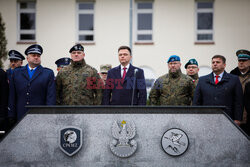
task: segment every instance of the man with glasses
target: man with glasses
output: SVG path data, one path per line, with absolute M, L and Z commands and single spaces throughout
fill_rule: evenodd
M 190 59 L 185 65 L 186 72 L 188 76 L 189 76 L 194 80 L 192 81 L 196 84 L 194 85 L 197 85 L 199 78 L 198 74 L 199 70 L 198 63 L 196 60 L 197 59 Z
M 162 76 L 157 79 L 154 84 L 153 88 L 152 88 L 149 96 L 150 104 L 153 105 L 191 105 L 192 100 L 194 92 L 195 86 L 191 78 L 188 76 L 182 73 L 180 67 L 181 67 L 180 58 L 180 57 L 176 55 L 171 55 L 173 56 L 170 56 L 167 62 L 168 63 L 169 73 Z

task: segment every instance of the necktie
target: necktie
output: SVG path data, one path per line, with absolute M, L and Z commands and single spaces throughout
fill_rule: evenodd
M 124 67 L 123 70 L 124 70 L 123 73 L 122 80 L 124 80 L 126 75 L 126 69 L 128 68 Z
M 215 84 L 217 85 L 219 81 L 218 79 L 219 77 L 217 74 L 216 77 Z

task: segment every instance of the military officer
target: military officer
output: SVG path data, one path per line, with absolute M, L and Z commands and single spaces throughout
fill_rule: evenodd
M 192 81 L 196 84 L 194 85 L 197 85 L 199 77 L 198 74 L 199 70 L 198 63 L 196 60 L 197 59 L 190 59 L 185 65 L 186 72 L 188 76 L 189 76 L 194 80 Z
M 112 65 L 110 64 L 103 64 L 105 65 L 100 65 L 100 73 L 99 74 L 105 85 L 107 79 L 107 75 L 108 71 L 112 68 Z
M 59 71 L 64 67 L 69 65 L 71 60 L 70 58 L 66 57 L 62 58 L 61 58 L 56 61 L 55 62 L 56 66 L 57 64 L 57 71 Z
M 56 78 L 57 100 L 57 104 L 64 105 L 97 105 L 101 104 L 102 96 L 102 87 L 98 84 L 104 85 L 96 69 L 87 64 L 84 59 L 85 57 L 84 48 L 81 44 L 77 44 L 70 49 L 69 52 L 71 55 L 71 64 L 65 67 L 59 71 Z
M 35 44 L 28 47 L 25 51 L 27 58 L 28 63 L 25 67 L 16 68 L 13 73 L 10 82 L 10 91 L 9 110 L 8 115 L 10 122 L 14 123 L 14 120 L 20 120 L 24 116 L 27 111 L 26 105 L 56 105 L 56 91 L 55 87 L 54 74 L 52 70 L 48 68 L 41 66 L 41 57 L 43 50 L 41 46 L 37 44 Z
M 240 80 L 242 86 L 243 92 L 244 94 L 245 90 L 246 84 L 250 82 L 250 51 L 243 49 L 241 49 L 236 52 L 236 55 L 238 59 L 238 66 L 229 73 L 232 74 L 233 74 L 238 76 Z M 246 132 L 247 132 L 248 126 L 249 123 L 246 123 L 250 121 L 249 119 L 248 121 L 249 116 L 246 116 L 250 113 L 247 113 L 246 108 L 245 106 L 244 108 L 243 115 L 243 119 L 240 125 L 241 128 Z M 247 105 L 246 103 L 245 105 Z
M 169 73 L 162 76 L 158 78 L 155 82 L 153 87 L 150 92 L 149 99 L 151 105 L 191 105 L 191 103 L 193 96 L 195 87 L 193 82 L 191 78 L 188 76 L 182 73 L 180 67 L 181 67 L 180 58 L 180 57 L 176 55 L 171 55 L 173 56 L 170 56 L 167 62 L 168 63 Z
M 9 81 L 11 77 L 14 69 L 18 67 L 21 67 L 23 63 L 23 61 L 25 58 L 21 53 L 15 50 L 11 50 L 8 52 L 10 63 L 10 67 L 7 71 L 6 70 L 8 79 Z

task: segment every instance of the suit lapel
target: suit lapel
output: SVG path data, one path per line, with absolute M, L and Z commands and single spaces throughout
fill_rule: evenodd
M 227 72 L 225 70 L 224 73 L 220 82 L 218 83 L 223 82 L 227 82 L 230 78 Z
M 41 65 L 39 65 L 35 71 L 35 72 L 32 77 L 30 81 L 31 82 L 32 81 L 39 76 L 42 71 L 42 69 L 43 69 Z
M 121 74 L 121 66 L 120 65 L 116 67 L 115 70 L 115 78 L 122 79 Z
M 207 79 L 206 81 L 211 84 L 214 85 L 215 85 L 213 72 L 211 73 L 210 74 Z
M 130 64 L 130 66 L 127 72 L 125 78 L 125 82 L 129 77 L 130 79 L 133 75 L 135 67 Z
M 22 74 L 28 81 L 29 79 L 29 75 L 27 69 L 27 64 L 24 68 L 23 66 L 22 73 Z

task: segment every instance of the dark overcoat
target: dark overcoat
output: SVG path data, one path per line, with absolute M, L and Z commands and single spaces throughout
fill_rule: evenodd
M 47 68 L 45 68 L 40 65 L 38 66 L 33 75 L 31 79 L 30 78 L 27 69 L 27 64 L 25 67 L 17 68 L 13 71 L 12 77 L 10 81 L 10 87 L 9 108 L 8 117 L 15 118 L 19 120 L 24 116 L 27 111 L 26 105 L 55 105 L 56 103 L 56 91 L 55 87 L 54 74 L 52 70 Z
M 193 105 L 217 106 L 226 106 L 225 112 L 234 120 L 242 120 L 243 108 L 243 93 L 241 84 L 239 80 L 238 76 L 233 75 L 226 72 L 225 71 L 220 82 L 216 85 L 214 81 L 214 76 L 212 72 L 211 74 L 201 77 L 200 78 L 198 84 L 196 88 L 194 97 L 193 101 Z
M 12 75 L 12 69 L 10 68 L 6 70 L 7 75 L 7 79 L 10 80 Z
M 146 100 L 147 96 L 146 89 L 144 74 L 143 70 L 139 68 L 135 67 L 130 64 L 130 65 L 125 77 L 124 82 L 122 82 L 121 71 L 121 67 L 120 65 L 108 71 L 108 72 L 102 103 L 104 105 L 131 105 L 132 100 L 133 88 L 134 85 L 134 94 L 133 105 L 146 105 Z M 137 69 L 137 71 L 135 74 L 135 69 Z
M 8 101 L 8 95 L 9 91 L 8 93 L 9 88 L 7 80 L 7 76 L 6 72 L 4 72 L 1 68 L 0 71 L 0 131 L 2 130 L 6 130 L 6 122 L 8 110 L 7 111 Z

